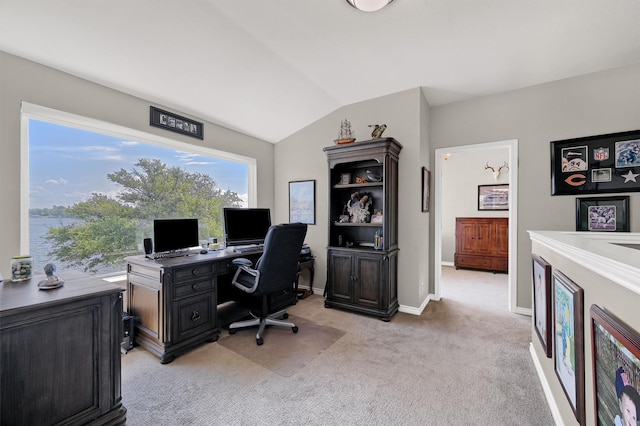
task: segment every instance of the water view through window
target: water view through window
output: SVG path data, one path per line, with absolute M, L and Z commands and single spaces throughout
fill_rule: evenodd
M 222 237 L 222 206 L 246 207 L 248 197 L 248 165 L 244 163 L 122 138 L 38 120 L 29 119 L 29 242 L 35 270 L 41 271 L 46 263 L 54 263 L 59 271 L 69 269 L 99 274 L 124 270 L 124 256 L 143 253 L 142 238 L 152 237 L 152 221 L 157 218 L 197 218 L 199 222 L 200 240 L 205 240 L 211 236 Z

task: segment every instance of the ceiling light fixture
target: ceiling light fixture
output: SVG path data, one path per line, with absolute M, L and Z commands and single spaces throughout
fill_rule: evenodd
M 359 10 L 367 12 L 372 12 L 377 11 L 381 9 L 392 2 L 394 0 L 346 0 L 351 6 Z

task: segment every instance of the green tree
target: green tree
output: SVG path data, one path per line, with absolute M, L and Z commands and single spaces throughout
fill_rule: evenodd
M 108 174 L 106 178 L 123 188 L 115 198 L 94 193 L 89 200 L 77 203 L 66 210 L 68 214 L 81 220 L 81 223 L 50 229 L 46 237 L 55 247 L 49 254 L 68 265 L 89 272 L 95 272 L 102 268 L 117 269 L 124 265 L 124 256 L 139 253 L 138 244 L 144 236 L 151 235 L 152 219 L 181 218 L 195 218 L 199 220 L 201 238 L 222 234 L 222 207 L 237 207 L 241 205 L 241 200 L 237 193 L 219 188 L 211 177 L 202 173 L 190 173 L 178 167 L 170 167 L 156 159 L 140 159 L 130 171 L 124 169 Z

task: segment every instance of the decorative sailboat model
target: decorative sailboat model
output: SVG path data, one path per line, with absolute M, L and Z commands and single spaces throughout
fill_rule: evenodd
M 354 133 L 351 129 L 351 123 L 345 118 L 341 123 L 340 132 L 338 138 L 333 141 L 337 144 L 344 144 L 353 143 L 355 140 Z

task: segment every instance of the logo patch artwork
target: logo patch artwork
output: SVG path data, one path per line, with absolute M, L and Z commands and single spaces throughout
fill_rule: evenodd
M 609 159 L 609 149 L 607 148 L 596 148 L 598 149 L 594 149 L 593 158 L 598 161 L 603 161 Z
M 573 174 L 571 175 L 565 179 L 565 181 L 568 185 L 575 186 L 581 186 L 585 184 L 586 182 L 586 176 L 581 174 Z M 577 180 L 580 179 L 582 180 Z

